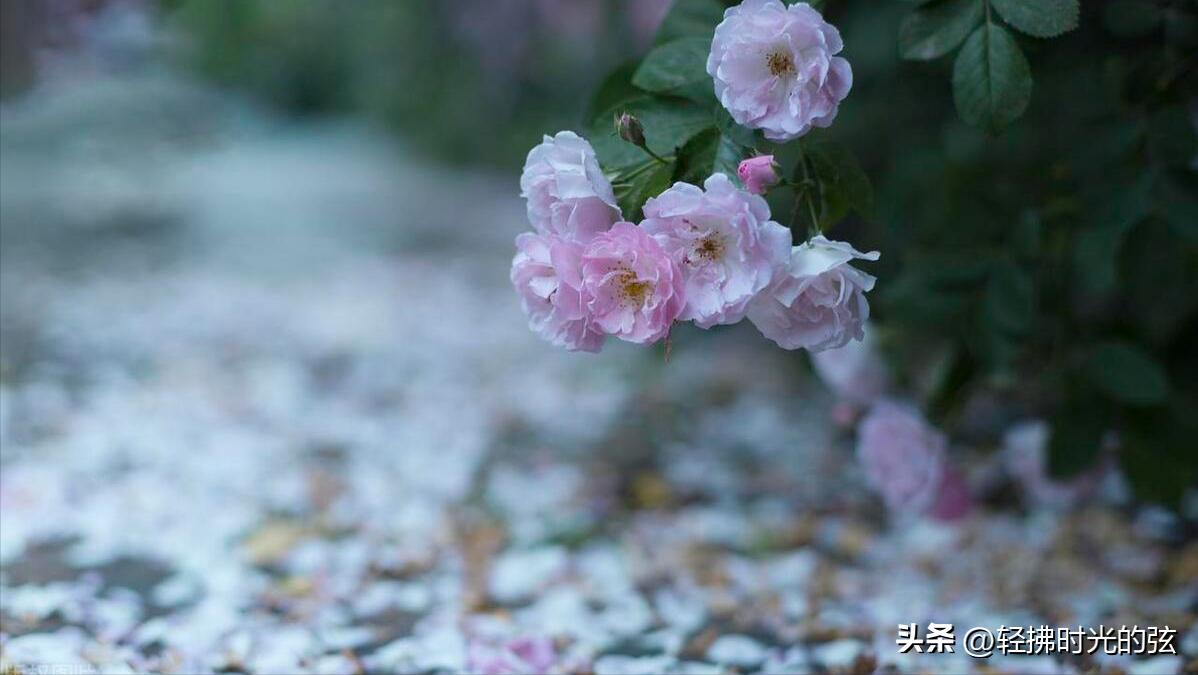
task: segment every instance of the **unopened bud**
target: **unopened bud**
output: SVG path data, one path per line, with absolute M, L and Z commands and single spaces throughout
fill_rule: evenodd
M 642 124 L 637 118 L 624 111 L 616 120 L 616 131 L 620 138 L 639 147 L 644 147 L 646 143 Z
M 737 173 L 747 191 L 753 194 L 763 194 L 779 180 L 778 167 L 772 155 L 762 155 L 743 160 L 738 167 Z

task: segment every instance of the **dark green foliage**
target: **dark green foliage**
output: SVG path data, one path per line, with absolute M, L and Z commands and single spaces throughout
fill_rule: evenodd
M 956 107 L 963 121 L 996 135 L 1023 114 L 1031 98 L 1032 80 L 1029 66 L 1015 41 L 1008 32 L 998 25 L 987 22 L 975 30 L 960 51 L 954 64 L 952 82 Z
M 711 47 L 711 37 L 684 37 L 655 47 L 643 60 L 632 78 L 632 83 L 643 90 L 656 93 L 679 95 L 702 102 L 714 102 L 714 92 L 712 80 L 705 70 L 705 62 Z
M 947 54 L 958 47 L 983 18 L 984 0 L 937 0 L 922 6 L 907 16 L 900 27 L 899 46 L 903 58 L 915 60 L 931 60 Z
M 1080 13 L 1079 0 L 990 0 L 994 9 L 1010 25 L 1020 31 L 1032 36 L 1044 38 L 1056 37 L 1077 27 Z

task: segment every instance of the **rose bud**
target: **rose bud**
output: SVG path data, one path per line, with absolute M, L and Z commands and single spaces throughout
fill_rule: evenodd
M 616 131 L 620 138 L 639 147 L 644 147 L 646 143 L 642 124 L 637 118 L 626 112 L 620 115 L 616 121 Z
M 759 195 L 763 194 L 779 180 L 778 167 L 772 155 L 762 155 L 743 160 L 738 166 L 737 173 L 747 192 Z

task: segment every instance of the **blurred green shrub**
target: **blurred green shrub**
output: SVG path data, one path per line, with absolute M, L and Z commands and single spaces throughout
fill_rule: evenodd
M 637 43 L 638 24 L 652 21 L 653 0 L 635 0 L 644 5 L 639 12 L 615 11 L 631 2 L 612 0 L 543 1 L 479 0 L 444 2 L 437 0 L 358 0 L 349 5 L 331 1 L 278 2 L 267 0 L 177 0 L 166 7 L 167 20 L 184 39 L 183 62 L 214 81 L 255 94 L 277 108 L 303 115 L 355 112 L 400 131 L 405 142 L 451 163 L 510 164 L 520 160 L 544 133 L 567 127 L 580 115 L 586 93 L 604 69 Z

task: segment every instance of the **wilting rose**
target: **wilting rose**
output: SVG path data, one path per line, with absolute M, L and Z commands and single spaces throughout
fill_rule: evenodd
M 721 172 L 707 178 L 703 189 L 684 183 L 677 183 L 657 197 L 647 200 L 642 228 L 653 235 L 679 266 L 685 279 L 687 303 L 679 319 L 693 321 L 702 328 L 741 321 L 752 298 L 767 287 L 787 259 L 791 246 L 790 230 L 771 219 L 769 209 L 764 199 L 739 189 Z
M 924 513 L 935 504 L 945 474 L 947 441 L 945 436 L 930 426 L 914 407 L 884 398 L 873 405 L 858 426 L 857 455 L 869 484 L 879 492 L 890 509 L 897 512 L 911 514 Z
M 554 345 L 573 351 L 598 352 L 601 348 L 605 338 L 592 323 L 583 292 L 580 274 L 581 246 L 559 237 L 523 233 L 516 238 L 517 253 L 513 260 L 510 276 L 519 296 L 531 330 Z
M 1104 469 L 1101 464 L 1076 476 L 1066 479 L 1054 479 L 1049 475 L 1047 465 L 1047 448 L 1050 432 L 1050 426 L 1043 420 L 1027 420 L 1010 427 L 1004 435 L 1003 464 L 1018 484 L 1025 497 L 1033 504 L 1058 509 L 1068 508 L 1094 495 L 1101 485 Z
M 863 326 L 869 315 L 869 305 L 864 293 L 874 288 L 875 278 L 847 264 L 853 259 L 878 260 L 878 252 L 861 253 L 847 243 L 831 241 L 820 235 L 793 249 L 788 265 L 776 277 L 772 285 L 756 297 L 748 308 L 747 316 L 764 335 L 786 349 L 806 348 L 812 352 L 842 347 L 852 339 L 860 340 L 864 338 Z
M 571 131 L 561 131 L 553 137 L 545 136 L 543 142 L 531 150 L 527 158 L 521 178 L 522 195 L 526 200 L 529 221 L 538 232 L 545 235 L 555 235 L 579 243 L 584 243 L 594 235 L 607 229 L 621 217 L 610 182 L 602 172 L 590 143 Z
M 796 3 L 788 7 L 778 0 L 745 0 L 742 4 L 727 10 L 721 23 L 717 26 L 706 70 L 714 79 L 716 96 L 737 122 L 749 128 L 761 128 L 768 139 L 784 142 L 802 136 L 812 128 L 829 126 L 837 115 L 839 102 L 845 98 L 852 85 L 852 70 L 847 60 L 834 55 L 841 51 L 843 44 L 837 29 L 826 22 L 819 13 L 806 3 Z
M 685 289 L 681 269 L 646 231 L 630 223 L 621 222 L 590 240 L 582 254 L 581 276 L 582 291 L 586 298 L 586 310 L 599 330 L 627 341 L 642 344 L 654 342 L 666 336 L 685 304 Z
M 862 341 L 850 341 L 840 348 L 824 350 L 812 354 L 812 364 L 819 377 L 838 398 L 856 405 L 866 405 L 886 391 L 890 382 L 889 372 L 881 356 L 875 347 L 875 339 L 870 331 L 865 329 Z

